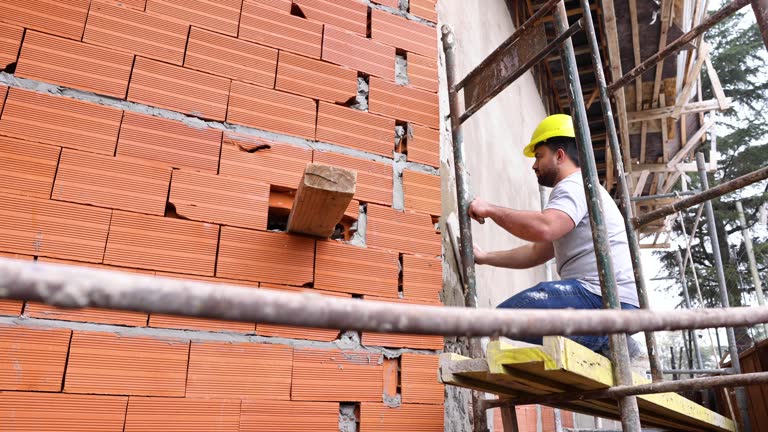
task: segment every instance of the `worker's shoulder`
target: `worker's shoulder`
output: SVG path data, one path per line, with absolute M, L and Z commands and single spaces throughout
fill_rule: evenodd
M 583 192 L 583 181 L 581 176 L 578 172 L 564 178 L 555 185 L 552 192 L 555 193 L 555 192 L 568 193 L 570 194 L 576 192 L 576 193 Z

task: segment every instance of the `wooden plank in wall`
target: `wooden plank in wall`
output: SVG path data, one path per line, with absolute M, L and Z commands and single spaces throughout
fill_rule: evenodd
M 356 171 L 338 167 L 309 163 L 306 167 L 298 188 L 288 220 L 288 231 L 327 238 L 333 234 L 336 226 L 342 219 L 355 193 L 357 175 Z

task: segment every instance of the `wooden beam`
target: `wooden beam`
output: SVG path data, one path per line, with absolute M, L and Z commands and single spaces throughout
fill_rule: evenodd
M 672 168 L 681 161 L 701 144 L 701 140 L 706 132 L 715 124 L 715 117 L 713 113 L 705 122 L 694 134 L 678 152 L 667 164 L 667 167 Z
M 567 16 L 569 17 L 577 15 L 583 15 L 583 10 L 580 6 L 579 8 L 570 9 L 566 11 Z M 541 18 L 541 22 L 545 23 L 554 21 L 554 14 L 549 14 Z M 590 10 L 594 12 L 597 8 L 596 4 L 592 4 L 594 5 L 590 5 Z
M 671 25 L 671 20 L 672 10 L 674 6 L 674 0 L 661 0 L 661 24 L 659 43 L 659 52 L 666 46 L 668 31 Z M 663 68 L 664 60 L 662 59 L 656 66 L 652 100 L 652 106 L 655 106 L 658 102 L 659 95 L 662 81 Z
M 619 80 L 623 75 L 621 65 L 621 59 L 618 38 L 618 33 L 614 3 L 613 0 L 603 0 L 602 3 L 605 32 L 608 50 L 608 57 L 610 65 L 611 76 L 611 80 Z M 630 140 L 629 136 L 628 117 L 624 89 L 622 88 L 614 94 L 616 105 L 616 109 L 619 121 L 618 127 L 622 147 L 624 167 L 627 172 L 631 172 L 632 168 L 630 156 Z
M 695 162 L 691 162 L 689 163 L 678 163 L 674 168 L 670 168 L 665 164 L 639 164 L 635 165 L 635 170 L 647 170 L 653 173 L 660 172 L 675 172 L 677 171 L 685 173 L 692 172 L 698 172 Z M 707 171 L 714 171 L 716 168 L 716 164 L 707 163 Z
M 642 63 L 639 44 L 639 33 L 637 15 L 637 0 L 628 0 L 631 29 L 632 42 L 634 63 L 634 67 L 636 67 Z M 639 75 L 635 80 L 635 111 L 639 111 L 642 110 L 643 91 L 642 86 L 642 75 Z
M 643 121 L 645 120 L 660 119 L 671 116 L 675 108 L 674 106 L 670 106 L 636 112 L 632 112 L 628 113 L 628 120 L 630 123 Z M 681 110 L 681 114 L 688 114 L 721 109 L 719 103 L 716 99 L 706 101 L 689 103 L 684 105 Z M 729 107 L 732 101 L 731 97 L 726 99 Z
M 664 194 L 670 192 L 670 191 L 681 177 L 683 173 L 679 171 L 675 171 L 670 174 L 662 186 L 660 193 Z
M 640 246 L 641 249 L 668 249 L 672 246 L 671 245 L 670 243 L 660 243 L 662 244 L 654 243 L 651 244 L 641 243 Z
M 605 152 L 605 174 L 606 184 L 605 188 L 609 191 L 611 190 L 614 182 L 614 177 L 615 175 L 614 170 L 615 166 L 614 164 L 612 150 L 607 140 L 606 139 Z
M 645 187 L 645 185 L 650 174 L 650 171 L 646 170 L 642 171 L 641 172 L 638 181 L 633 194 L 636 197 L 641 195 Z
M 662 161 L 667 162 L 668 160 L 668 150 L 667 143 L 669 138 L 667 117 L 666 118 L 661 119 L 661 135 L 662 157 Z M 665 94 L 661 94 L 659 100 L 659 107 L 663 109 L 666 105 L 666 101 Z
M 338 167 L 309 163 L 306 167 L 298 188 L 288 220 L 288 232 L 307 234 L 325 238 L 329 237 L 334 233 L 336 225 L 340 222 L 355 193 L 357 173 L 356 171 Z
M 687 104 L 691 97 L 691 93 L 695 85 L 699 78 L 704 61 L 709 54 L 710 46 L 708 43 L 702 42 L 697 52 L 697 57 L 696 62 L 686 78 L 685 86 L 678 97 L 675 108 L 673 112 L 672 117 L 676 119 L 680 117 L 684 105 Z
M 712 87 L 714 93 L 718 102 L 720 110 L 725 110 L 729 108 L 729 104 L 725 95 L 718 75 L 713 65 L 709 56 L 705 60 L 707 71 Z

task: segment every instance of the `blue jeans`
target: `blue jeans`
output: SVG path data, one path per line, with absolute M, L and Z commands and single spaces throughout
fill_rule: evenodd
M 542 282 L 511 297 L 497 306 L 497 308 L 512 309 L 599 309 L 603 307 L 601 297 L 584 288 L 580 282 L 574 279 L 557 281 Z M 597 336 L 589 336 L 573 335 L 566 337 L 596 352 L 607 353 L 609 348 L 608 335 Z M 528 339 L 519 339 L 524 342 L 541 345 L 543 337 L 535 337 Z M 622 309 L 638 309 L 637 307 L 626 303 L 621 303 Z M 630 351 L 639 350 L 638 346 L 631 340 L 630 345 Z

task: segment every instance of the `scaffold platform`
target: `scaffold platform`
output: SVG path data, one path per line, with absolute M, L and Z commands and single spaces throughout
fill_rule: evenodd
M 611 363 L 608 359 L 564 337 L 544 337 L 543 346 L 520 346 L 500 341 L 493 341 L 488 344 L 486 359 L 474 359 L 451 353 L 442 354 L 440 361 L 440 378 L 442 383 L 495 394 L 501 399 L 510 399 L 566 392 L 574 392 L 609 388 L 614 385 Z M 641 421 L 644 426 L 680 431 L 736 431 L 736 426 L 732 420 L 675 393 L 637 395 Z M 578 400 L 558 403 L 553 407 L 611 419 L 620 419 L 616 400 Z M 650 381 L 634 373 L 633 384 L 644 384 Z

